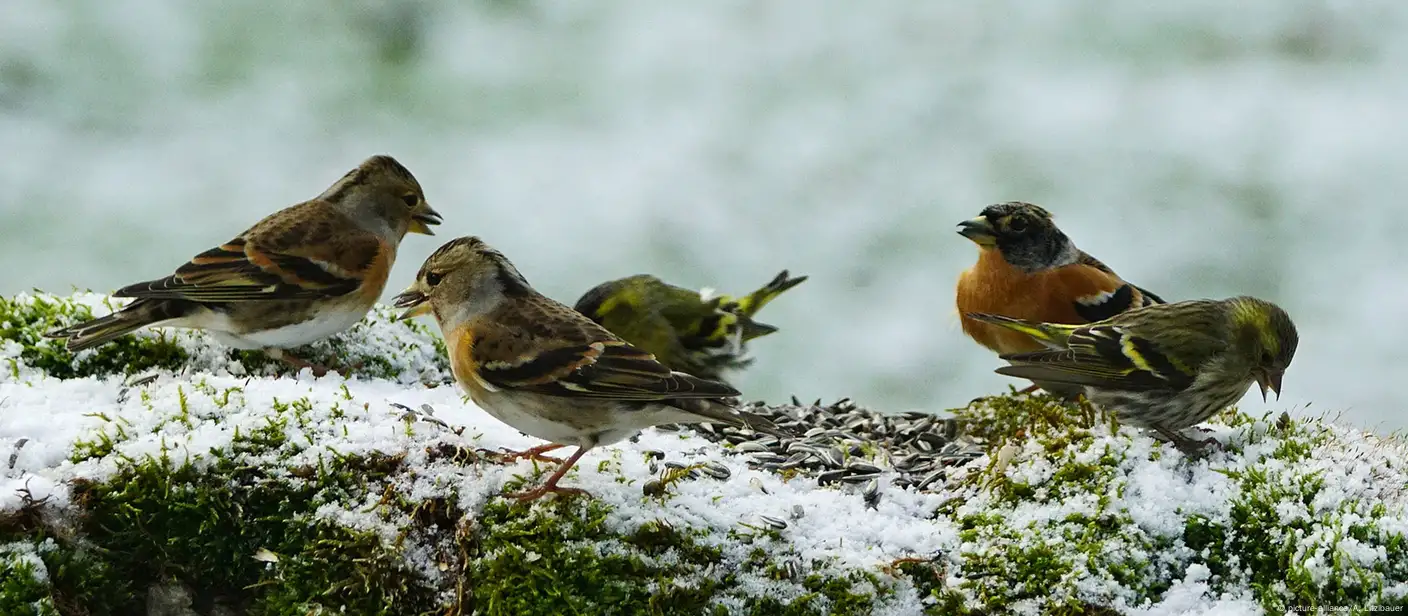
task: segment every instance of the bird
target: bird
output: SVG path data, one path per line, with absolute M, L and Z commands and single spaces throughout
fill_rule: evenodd
M 1050 213 L 1040 206 L 1023 202 L 1008 202 L 986 206 L 977 217 L 959 223 L 959 233 L 979 246 L 978 262 L 959 276 L 955 301 L 960 315 L 971 313 L 995 314 L 1023 320 L 1067 324 L 1083 324 L 1103 320 L 1130 309 L 1165 303 L 1159 296 L 1125 281 L 1105 264 L 1076 247 L 1072 240 L 1056 226 Z M 982 346 L 1000 355 L 1040 350 L 1043 346 L 1028 334 L 960 316 L 963 332 Z M 1039 387 L 1056 394 L 1072 398 L 1078 391 L 1049 384 L 1050 388 L 1038 383 L 1022 391 L 1027 394 Z
M 575 309 L 623 339 L 652 354 L 667 367 L 705 379 L 720 380 L 726 372 L 742 370 L 753 362 L 746 355 L 746 342 L 778 331 L 776 327 L 755 321 L 753 317 L 762 307 L 784 292 L 805 281 L 808 276 L 790 277 L 788 270 L 783 270 L 767 284 L 747 295 L 737 298 L 724 295 L 711 295 L 710 290 L 696 291 L 669 284 L 652 275 L 642 274 L 605 282 L 587 291 L 575 304 Z
M 428 205 L 418 180 L 391 156 L 377 155 L 366 159 L 317 197 L 272 213 L 229 241 L 197 255 L 168 276 L 123 287 L 112 296 L 135 299 L 116 312 L 47 333 L 48 338 L 64 339 L 70 352 L 93 348 L 144 327 L 174 327 L 204 330 L 222 344 L 238 349 L 258 349 L 298 369 L 311 368 L 316 376 L 327 372 L 327 367 L 302 360 L 285 351 L 349 329 L 366 315 L 383 291 L 400 242 L 407 233 L 434 235 L 429 226 L 440 224 L 443 217 Z
M 584 490 L 557 485 L 564 475 L 589 450 L 618 442 L 650 426 L 675 423 L 723 423 L 780 437 L 787 436 L 765 418 L 733 408 L 722 400 L 740 394 L 729 385 L 669 369 L 651 354 L 619 338 L 584 315 L 537 292 L 505 256 L 476 236 L 452 239 L 428 257 L 412 284 L 394 299 L 393 307 L 403 309 L 400 320 L 431 313 L 442 331 L 455 380 L 478 406 L 496 419 L 547 444 L 507 454 L 509 458 L 547 459 L 542 454 L 566 446 L 578 447 L 540 487 L 506 495 L 524 502 L 552 493 L 567 495 L 586 494 Z
M 1095 323 L 1079 325 L 1034 322 L 989 314 L 967 314 L 972 319 L 1028 335 L 1048 347 L 1042 350 L 1001 355 L 1010 365 L 996 369 L 999 374 L 1078 387 L 1092 403 L 1114 409 L 1121 422 L 1159 432 L 1184 451 L 1197 451 L 1198 444 L 1178 432 L 1205 420 L 1238 401 L 1256 382 L 1265 402 L 1268 389 L 1279 397 L 1284 373 L 1292 362 L 1299 342 L 1297 329 L 1286 311 L 1270 302 L 1245 295 L 1221 300 L 1190 300 L 1133 309 Z

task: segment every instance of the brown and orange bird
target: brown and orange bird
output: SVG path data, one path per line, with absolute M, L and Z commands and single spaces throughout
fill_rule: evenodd
M 1103 320 L 1134 308 L 1165 303 L 1159 296 L 1125 281 L 1105 264 L 1079 249 L 1054 223 L 1048 210 L 1030 203 L 1011 202 L 987 206 L 979 216 L 959 223 L 959 233 L 979 246 L 978 262 L 959 277 L 956 299 L 964 332 L 975 341 L 1000 355 L 1034 352 L 1047 348 L 1041 342 L 1024 333 L 967 317 L 968 313 L 994 314 L 1034 322 L 1079 325 Z M 1054 393 L 1072 396 L 1080 393 L 1079 389 L 1037 382 L 1027 393 L 1038 387 Z
M 69 351 L 90 349 L 147 326 L 202 329 L 223 344 L 240 349 L 259 349 L 298 368 L 310 367 L 316 375 L 328 370 L 284 352 L 349 329 L 366 315 L 383 291 L 399 245 L 406 233 L 433 234 L 428 225 L 440 224 L 442 217 L 428 205 L 418 182 L 406 168 L 388 155 L 371 156 L 317 197 L 271 214 L 228 242 L 193 257 L 169 276 L 126 286 L 112 295 L 135 300 L 112 314 L 47 333 L 46 337 L 66 339 Z

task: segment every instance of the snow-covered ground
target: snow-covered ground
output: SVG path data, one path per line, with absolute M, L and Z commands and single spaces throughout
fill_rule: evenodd
M 781 520 L 780 540 L 762 545 L 801 562 L 821 562 L 834 574 L 862 569 L 890 581 L 878 614 L 919 614 L 930 601 L 909 577 L 892 578 L 886 565 L 903 558 L 933 558 L 940 592 L 955 592 L 975 606 L 998 597 L 1017 597 L 1008 610 L 1036 614 L 1060 604 L 1103 605 L 1127 614 L 1256 614 L 1309 592 L 1327 606 L 1338 596 L 1370 597 L 1400 605 L 1408 602 L 1408 450 L 1400 443 L 1323 422 L 1296 423 L 1242 418 L 1233 426 L 1210 426 L 1236 453 L 1194 461 L 1130 429 L 1047 427 L 1041 421 L 994 444 L 992 455 L 979 458 L 927 493 L 885 485 L 877 507 L 869 509 L 857 487 L 828 487 L 805 475 L 788 477 L 750 469 L 742 457 L 691 433 L 645 431 L 638 440 L 590 452 L 564 484 L 584 488 L 609 509 L 608 527 L 625 535 L 652 521 L 702 531 L 704 539 L 741 563 L 758 544 L 741 544 L 729 533 L 758 532 Z M 154 382 L 129 386 L 126 375 L 55 379 L 24 362 L 25 344 L 0 340 L 0 464 L 0 512 L 15 511 L 28 499 L 69 508 L 72 479 L 104 481 L 133 460 L 164 455 L 202 467 L 227 454 L 237 437 L 276 425 L 291 445 L 247 463 L 284 469 L 329 462 L 350 454 L 404 456 L 408 470 L 396 489 L 415 498 L 447 497 L 471 516 L 497 497 L 507 480 L 533 474 L 533 464 L 455 464 L 428 455 L 434 445 L 520 449 L 539 443 L 488 417 L 449 385 L 434 386 L 442 376 L 421 351 L 434 348 L 432 337 L 386 320 L 380 308 L 356 340 L 345 342 L 359 354 L 387 356 L 397 367 L 388 379 L 253 375 L 198 333 L 181 332 L 164 337 L 192 353 L 190 367 L 157 372 Z M 678 463 L 712 462 L 728 467 L 728 480 L 705 477 L 673 484 L 668 499 L 642 497 L 642 486 L 652 478 L 650 451 Z M 406 520 L 378 515 L 375 501 L 322 504 L 315 515 L 338 524 L 374 531 L 395 545 Z M 743 596 L 800 593 L 799 586 L 756 575 L 740 592 Z M 440 574 L 430 549 L 409 545 L 403 554 L 431 580 Z M 75 447 L 90 447 L 101 434 L 111 441 L 98 455 L 75 455 Z M 32 547 L 4 547 L 32 561 Z M 82 295 L 81 303 L 101 306 L 100 296 Z M 886 452 L 874 452 L 877 465 L 890 466 Z M 19 296 L 9 305 L 31 305 L 33 296 Z M 0 330 L 30 331 L 7 320 Z M 1258 553 L 1259 545 L 1275 546 L 1275 553 Z

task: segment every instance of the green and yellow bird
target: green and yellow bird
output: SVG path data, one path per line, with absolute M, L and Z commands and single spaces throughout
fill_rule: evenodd
M 785 269 L 761 289 L 741 297 L 711 296 L 709 290 L 696 291 L 668 284 L 651 275 L 641 274 L 603 283 L 586 292 L 575 304 L 576 310 L 632 344 L 651 353 L 662 363 L 672 369 L 707 379 L 720 380 L 723 372 L 743 369 L 753 361 L 745 355 L 746 342 L 777 331 L 776 327 L 755 321 L 753 317 L 761 308 L 781 294 L 806 280 L 807 276 L 791 277 Z
M 1089 325 L 1067 325 L 1029 322 L 990 314 L 970 313 L 968 317 L 1028 334 L 1047 346 L 1048 350 L 1000 355 L 1011 364 L 997 369 L 997 373 L 1015 377 L 1083 387 L 1089 401 L 1115 410 L 1120 420 L 1128 424 L 1158 431 L 1187 453 L 1198 449 L 1198 443 L 1179 433 L 1237 402 L 1254 382 L 1260 386 L 1264 400 L 1268 389 L 1279 396 L 1283 375 L 1295 355 L 1299 335 L 1289 315 L 1282 308 L 1261 299 L 1243 296 L 1222 300 L 1194 300 L 1138 308 Z

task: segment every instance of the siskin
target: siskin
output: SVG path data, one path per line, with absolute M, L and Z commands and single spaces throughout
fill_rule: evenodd
M 761 308 L 779 295 L 806 280 L 806 276 L 791 278 L 785 269 L 763 287 L 743 297 L 713 296 L 669 284 L 653 276 L 642 274 L 603 283 L 585 293 L 576 303 L 575 309 L 630 343 L 654 355 L 665 366 L 703 378 L 718 380 L 725 372 L 743 369 L 753 362 L 746 355 L 746 342 L 777 331 L 776 327 L 754 321 L 753 317 Z
M 1045 350 L 1001 355 L 1012 364 L 995 370 L 1002 375 L 1082 387 L 1088 400 L 1114 410 L 1124 423 L 1158 431 L 1187 453 L 1196 450 L 1198 444 L 1178 432 L 1203 421 L 1238 401 L 1254 382 L 1259 385 L 1264 400 L 1268 390 L 1280 394 L 1283 374 L 1293 359 L 1299 341 L 1296 327 L 1286 312 L 1270 302 L 1246 296 L 1220 300 L 1197 300 L 1157 305 L 1128 311 L 1099 322 L 1080 326 L 1030 322 L 987 314 L 967 314 L 971 318 L 1028 334 L 1049 348 Z

